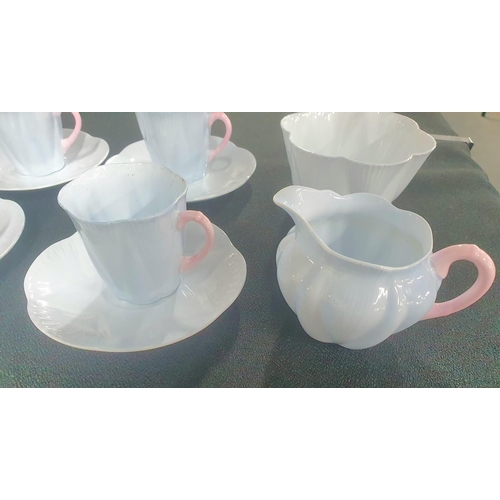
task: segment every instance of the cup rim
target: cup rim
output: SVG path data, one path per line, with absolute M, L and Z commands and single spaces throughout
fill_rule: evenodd
M 321 158 L 330 159 L 344 159 L 350 162 L 362 165 L 367 165 L 379 167 L 388 167 L 402 165 L 410 161 L 413 157 L 418 156 L 429 155 L 437 146 L 436 140 L 429 134 L 421 129 L 418 123 L 414 120 L 398 113 L 373 113 L 379 115 L 386 114 L 393 115 L 398 117 L 409 123 L 413 126 L 417 133 L 422 134 L 431 139 L 433 146 L 425 150 L 413 153 L 407 158 L 398 162 L 386 163 L 365 162 L 354 160 L 346 156 L 340 155 L 326 155 L 303 147 L 297 144 L 293 139 L 293 132 L 286 126 L 287 122 L 291 120 L 291 117 L 299 117 L 307 118 L 314 114 L 335 114 L 335 112 L 324 112 L 320 113 L 316 112 L 299 112 L 289 114 L 281 119 L 280 123 L 282 130 L 287 133 L 289 142 L 296 148 L 310 154 Z M 367 114 L 365 113 L 344 113 L 347 114 Z
M 169 212 L 182 198 L 186 196 L 188 187 L 187 182 L 180 176 L 166 167 L 159 166 L 151 162 L 140 162 L 134 163 L 130 162 L 128 163 L 118 163 L 102 164 L 90 169 L 67 184 L 59 191 L 57 198 L 58 203 L 62 209 L 66 211 L 71 218 L 83 223 L 102 226 L 122 223 L 127 222 L 138 222 L 147 221 L 156 218 Z M 95 174 L 99 170 L 116 170 L 120 167 L 128 167 L 132 166 L 137 167 L 145 167 L 163 171 L 172 177 L 179 179 L 183 186 L 182 192 L 165 208 L 151 215 L 144 217 L 137 217 L 118 219 L 110 221 L 95 221 L 75 215 L 73 210 L 69 209 L 65 204 L 63 199 L 68 193 L 74 185 L 84 181 Z

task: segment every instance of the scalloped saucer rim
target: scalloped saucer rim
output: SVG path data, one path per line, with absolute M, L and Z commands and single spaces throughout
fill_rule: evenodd
M 25 215 L 21 206 L 17 203 L 11 200 L 0 198 L 0 260 L 7 255 L 18 241 L 24 229 L 25 223 Z M 7 213 L 7 220 L 3 219 L 3 214 Z
M 203 201 L 223 196 L 232 192 L 245 184 L 255 172 L 256 164 L 256 159 L 250 151 L 236 146 L 233 142 L 229 141 L 225 149 L 210 162 L 205 177 L 188 185 L 187 202 Z M 150 162 L 151 158 L 148 152 L 144 139 L 133 143 L 124 148 L 120 153 L 109 158 L 105 163 L 136 162 Z M 223 139 L 215 136 L 210 136 L 210 146 L 213 150 Z M 233 175 L 228 178 L 228 173 Z
M 27 300 L 28 315 L 37 329 L 52 339 L 69 346 L 87 350 L 111 352 L 133 352 L 154 349 L 178 342 L 196 334 L 208 327 L 233 304 L 240 294 L 246 280 L 247 271 L 245 259 L 222 230 L 214 225 L 216 235 L 214 247 L 208 256 L 195 268 L 184 275 L 181 284 L 175 293 L 152 304 L 142 306 L 128 303 L 117 298 L 108 290 L 93 266 L 78 233 L 47 248 L 38 256 L 30 267 L 24 280 L 24 289 Z M 189 223 L 186 227 L 186 253 L 195 253 L 204 241 L 204 234 L 199 226 Z

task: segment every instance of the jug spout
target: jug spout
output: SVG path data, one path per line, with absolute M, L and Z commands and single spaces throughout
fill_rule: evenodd
M 330 190 L 318 190 L 311 188 L 293 185 L 284 188 L 277 193 L 273 198 L 274 203 L 289 214 L 298 228 L 306 226 L 309 227 L 309 223 L 314 220 L 325 216 L 328 212 L 333 200 L 341 200 L 343 197 Z
M 282 189 L 274 195 L 273 200 L 274 203 L 288 213 L 293 220 L 296 226 L 302 225 L 303 221 L 302 222 L 300 192 L 301 188 L 297 186 L 289 186 Z

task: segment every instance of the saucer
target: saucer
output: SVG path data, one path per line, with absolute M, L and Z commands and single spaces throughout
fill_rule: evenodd
M 105 140 L 88 135 L 84 132 L 80 132 L 77 138 L 65 154 L 65 167 L 58 171 L 45 176 L 27 176 L 19 174 L 10 164 L 9 160 L 0 151 L 0 191 L 24 191 L 42 189 L 59 185 L 68 182 L 72 180 L 82 173 L 102 163 L 109 153 L 109 146 Z M 73 130 L 63 129 L 63 137 L 67 138 Z
M 197 333 L 212 323 L 235 301 L 242 289 L 246 278 L 246 264 L 244 258 L 221 229 L 214 225 L 215 241 L 212 251 L 198 266 L 183 274 L 181 283 L 175 294 L 148 305 L 135 305 L 116 298 L 97 274 L 78 233 L 49 247 L 39 255 L 29 269 L 24 281 L 24 288 L 28 303 L 28 315 L 37 328 L 54 340 L 73 347 L 97 351 L 120 352 L 140 351 L 164 346 L 180 341 Z M 185 255 L 192 255 L 201 249 L 205 241 L 204 230 L 197 224 L 187 224 L 185 232 Z
M 209 163 L 207 171 L 204 177 L 188 186 L 187 201 L 192 202 L 206 200 L 222 196 L 236 190 L 247 182 L 254 172 L 256 167 L 256 160 L 252 153 L 242 148 L 238 148 L 234 143 L 228 142 L 227 146 Z M 144 140 L 128 145 L 120 154 L 108 159 L 107 163 L 152 162 Z M 210 136 L 210 149 L 215 149 L 222 141 L 222 137 Z
M 18 204 L 10 200 L 0 199 L 0 259 L 4 257 L 12 248 L 18 240 L 23 231 L 25 223 L 25 217 L 24 212 Z

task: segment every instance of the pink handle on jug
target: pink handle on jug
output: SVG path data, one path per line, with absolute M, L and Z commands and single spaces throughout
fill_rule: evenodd
M 488 254 L 475 245 L 471 244 L 465 244 L 461 245 L 456 245 L 445 248 L 435 253 L 431 258 L 432 263 L 439 277 L 443 279 L 447 276 L 451 264 L 459 260 L 467 260 L 473 263 L 476 267 L 478 271 L 478 276 L 474 284 L 465 292 L 459 296 L 449 301 L 442 303 L 435 303 L 431 309 L 423 319 L 430 319 L 449 315 L 464 309 L 470 306 L 482 297 L 490 288 L 494 280 L 496 271 L 494 263 Z
M 61 147 L 64 153 L 66 152 L 76 139 L 78 135 L 81 130 L 82 120 L 79 112 L 71 112 L 75 119 L 75 126 L 72 133 L 65 139 L 61 140 Z M 58 115 L 62 114 L 58 111 Z
M 202 226 L 206 234 L 206 241 L 204 247 L 195 255 L 187 257 L 183 257 L 180 268 L 181 272 L 185 272 L 201 262 L 208 254 L 213 247 L 215 238 L 213 225 L 207 217 L 199 211 L 187 210 L 180 214 L 177 226 L 179 230 L 183 230 L 188 221 L 196 222 Z
M 210 116 L 208 124 L 210 128 L 216 120 L 220 120 L 224 123 L 226 128 L 226 132 L 224 137 L 221 143 L 215 150 L 211 150 L 209 158 L 209 161 L 212 161 L 214 157 L 220 153 L 226 146 L 231 136 L 232 132 L 232 125 L 229 119 L 225 113 L 221 112 L 213 112 Z

